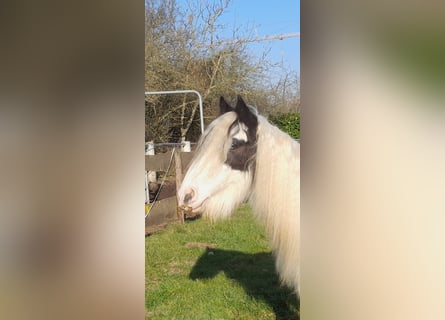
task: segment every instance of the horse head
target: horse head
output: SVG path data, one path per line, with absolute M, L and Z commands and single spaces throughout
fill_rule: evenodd
M 213 220 L 229 216 L 249 195 L 255 170 L 255 158 L 257 142 L 258 116 L 255 109 L 246 105 L 242 98 L 239 96 L 235 107 L 230 106 L 222 96 L 220 102 L 220 116 L 213 121 L 204 132 L 198 144 L 198 148 L 181 185 L 178 191 L 179 206 L 184 209 L 195 213 L 202 212 Z

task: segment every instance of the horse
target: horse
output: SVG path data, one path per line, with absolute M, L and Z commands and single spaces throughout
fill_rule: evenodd
M 258 114 L 255 108 L 246 104 L 242 98 L 238 95 L 236 106 L 232 107 L 222 96 L 220 100 L 220 114 L 208 127 L 200 138 L 196 151 L 178 191 L 178 204 L 180 209 L 194 213 L 200 213 L 214 222 L 228 217 L 244 202 L 249 202 L 257 219 L 264 224 L 275 258 L 276 268 L 282 282 L 299 294 L 300 287 L 300 144 L 268 121 L 266 118 Z

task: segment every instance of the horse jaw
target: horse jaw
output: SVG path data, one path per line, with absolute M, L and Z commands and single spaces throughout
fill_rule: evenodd
M 242 203 L 246 200 L 249 194 L 252 181 L 251 173 L 247 171 L 232 170 L 229 165 L 223 164 L 219 172 L 213 174 L 207 170 L 203 172 L 199 170 L 190 169 L 185 178 L 178 191 L 178 201 L 179 207 L 193 213 L 200 212 L 212 220 L 219 220 L 227 217 Z M 192 190 L 193 197 L 189 201 L 185 201 L 186 197 L 191 191 Z

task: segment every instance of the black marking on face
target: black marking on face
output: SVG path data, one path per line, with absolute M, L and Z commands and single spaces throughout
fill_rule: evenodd
M 251 111 L 239 96 L 236 108 L 231 110 L 236 111 L 238 118 L 230 125 L 228 132 L 229 137 L 231 140 L 231 145 L 228 151 L 225 163 L 235 170 L 245 171 L 250 170 L 254 171 L 255 167 L 255 162 L 257 135 L 258 120 L 256 115 Z
M 231 145 L 230 150 L 234 150 L 244 146 L 248 143 L 245 141 L 234 138 L 233 137 Z
M 232 145 L 227 154 L 227 158 L 225 163 L 229 165 L 234 170 L 246 171 L 253 168 L 255 163 L 256 145 L 252 145 L 248 142 L 245 142 L 241 140 L 233 139 L 232 141 Z

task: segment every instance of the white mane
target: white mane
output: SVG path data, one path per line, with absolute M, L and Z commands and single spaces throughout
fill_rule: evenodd
M 256 161 L 256 170 L 252 194 L 249 201 L 253 208 L 255 214 L 265 226 L 267 233 L 270 238 L 272 249 L 276 256 L 276 263 L 277 269 L 283 282 L 299 291 L 300 263 L 300 144 L 271 124 L 263 116 L 258 116 L 259 123 L 258 128 L 258 137 Z

